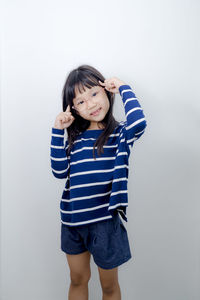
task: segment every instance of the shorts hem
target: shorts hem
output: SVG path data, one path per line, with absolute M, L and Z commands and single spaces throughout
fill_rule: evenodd
M 94 262 L 100 267 L 104 269 L 111 269 L 119 266 L 126 262 L 132 258 L 132 255 L 131 255 L 124 257 L 124 258 L 116 263 L 111 265 L 112 264 L 108 265 L 110 264 L 104 264 L 98 261 L 97 262 L 94 258 Z
M 67 254 L 71 255 L 75 255 L 83 253 L 89 250 L 86 250 L 88 249 L 83 250 L 80 252 L 81 251 L 77 252 L 70 252 L 65 250 L 61 248 L 61 250 Z

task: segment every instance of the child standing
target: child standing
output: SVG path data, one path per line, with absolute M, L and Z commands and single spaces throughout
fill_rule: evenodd
M 63 103 L 63 111 L 58 115 L 52 128 L 51 147 L 51 168 L 54 176 L 59 179 L 66 178 L 65 186 L 60 203 L 61 225 L 61 248 L 66 254 L 70 270 L 71 283 L 69 290 L 69 299 L 88 299 L 88 282 L 91 276 L 90 265 L 90 259 L 91 253 L 98 268 L 103 295 L 103 299 L 122 299 L 118 279 L 118 266 L 126 262 L 132 257 L 130 249 L 127 230 L 121 219 L 127 220 L 126 209 L 128 205 L 128 184 L 129 156 L 134 143 L 144 132 L 146 125 L 144 113 L 130 85 L 115 77 L 106 80 L 99 71 L 88 65 L 82 65 L 70 72 L 64 85 L 62 93 Z M 116 93 L 121 95 L 125 112 L 126 120 L 121 122 L 116 121 L 112 113 Z M 67 139 L 64 143 L 64 128 L 67 132 Z

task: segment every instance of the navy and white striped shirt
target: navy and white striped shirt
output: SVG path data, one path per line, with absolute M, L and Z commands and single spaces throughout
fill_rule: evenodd
M 118 212 L 127 223 L 126 208 L 128 205 L 128 192 L 129 156 L 134 143 L 144 132 L 146 125 L 147 125 L 143 111 L 134 93 L 129 85 L 120 85 L 119 90 L 125 111 L 126 121 L 121 121 L 109 137 L 107 144 L 103 146 L 104 152 L 98 157 L 96 146 L 95 153 L 96 161 L 93 157 L 93 146 L 96 140 L 104 129 L 87 130 L 81 133 L 77 136 L 69 155 L 67 156 L 66 151 L 68 147 L 68 140 L 64 141 L 64 129 L 59 129 L 52 127 L 50 152 L 51 154 L 51 169 L 54 176 L 59 179 L 66 178 L 65 186 L 60 203 L 60 207 L 61 223 L 70 226 L 76 226 L 101 221 L 112 218 Z

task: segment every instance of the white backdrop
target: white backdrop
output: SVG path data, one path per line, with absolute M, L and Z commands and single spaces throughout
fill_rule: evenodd
M 200 113 L 199 71 L 200 67 L 199 13 L 200 4 L 199 0 L 152 0 L 72 1 L 43 1 L 7 0 L 2 3 L 1 18 L 2 41 L 1 48 L 1 246 L 1 300 L 44 300 L 67 299 L 69 283 L 69 270 L 65 255 L 60 249 L 60 220 L 59 203 L 65 181 L 54 178 L 50 168 L 50 146 L 51 128 L 58 113 L 62 111 L 61 89 L 70 70 L 82 64 L 89 64 L 100 70 L 106 78 L 115 76 L 130 84 L 139 100 L 147 120 L 146 132 L 135 144 L 130 159 L 128 222 L 125 224 L 128 231 L 133 258 L 119 268 L 119 281 L 123 300 L 197 300 L 200 296 L 199 284 L 200 274 L 200 206 L 199 202 L 200 156 L 200 141 L 199 137 Z M 97 267 L 91 257 L 92 276 L 89 283 L 89 299 L 101 300 L 102 296 Z M 117 120 L 125 119 L 121 98 L 117 94 L 114 113 Z

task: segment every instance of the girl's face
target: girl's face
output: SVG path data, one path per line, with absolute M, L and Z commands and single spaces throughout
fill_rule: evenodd
M 107 95 L 103 87 L 99 86 L 94 86 L 90 88 L 84 87 L 86 91 L 83 91 L 83 93 L 80 93 L 77 87 L 75 87 L 75 97 L 73 100 L 74 106 L 77 107 L 77 108 L 76 112 L 83 118 L 90 121 L 90 125 L 88 129 L 99 129 L 97 123 L 102 121 L 107 113 L 109 109 L 110 105 Z M 100 110 L 98 113 L 94 115 L 93 113 L 98 110 L 99 108 Z M 78 110 L 79 108 L 81 105 L 81 110 Z

